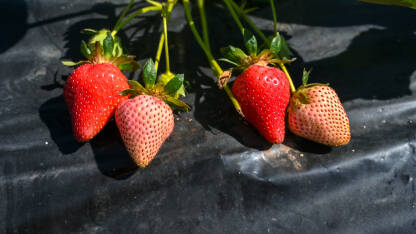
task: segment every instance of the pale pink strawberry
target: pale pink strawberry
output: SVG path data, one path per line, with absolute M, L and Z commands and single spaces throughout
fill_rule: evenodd
M 347 115 L 335 91 L 327 85 L 315 84 L 301 86 L 292 96 L 288 109 L 288 124 L 290 131 L 297 135 L 318 143 L 333 146 L 338 146 L 348 144 L 351 138 L 349 120 Z
M 119 105 L 115 113 L 115 119 L 121 136 L 130 155 L 137 165 L 141 167 L 146 167 L 154 158 L 162 145 L 172 132 L 174 128 L 174 118 L 172 110 L 165 102 L 158 98 L 148 95 L 140 95 L 126 101 Z

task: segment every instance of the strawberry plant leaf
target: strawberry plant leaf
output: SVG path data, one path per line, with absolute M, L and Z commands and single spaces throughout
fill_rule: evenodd
M 92 55 L 92 53 L 90 49 L 88 47 L 85 41 L 83 40 L 82 39 L 81 45 L 81 49 L 80 49 L 82 54 L 88 59 L 90 59 Z
M 157 74 L 155 66 L 152 60 L 153 59 L 149 59 L 144 66 L 143 71 L 143 78 L 145 85 L 146 88 L 153 88 L 155 84 L 157 76 Z
M 244 29 L 244 40 L 245 46 L 251 57 L 252 55 L 253 57 L 257 55 L 258 44 L 256 38 L 253 33 L 246 29 Z
M 110 32 L 107 32 L 107 36 L 104 40 L 103 42 L 103 46 L 104 54 L 106 58 L 110 58 L 112 55 L 113 50 L 114 46 L 114 41 L 112 37 Z
M 174 94 L 183 86 L 184 76 L 183 74 L 178 74 L 168 82 L 165 87 L 164 90 L 170 94 Z

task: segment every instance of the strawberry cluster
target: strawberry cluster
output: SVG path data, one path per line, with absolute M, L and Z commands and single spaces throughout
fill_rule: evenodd
M 335 91 L 326 84 L 307 84 L 309 72 L 304 71 L 303 84 L 296 90 L 288 74 L 276 67 L 278 65 L 285 69 L 283 64 L 291 62 L 295 59 L 287 59 L 292 55 L 284 39 L 278 34 L 272 39 L 268 49 L 263 49 L 259 54 L 256 37 L 247 30 L 244 30 L 244 39 L 247 53 L 240 49 L 232 46 L 221 49 L 225 58 L 221 60 L 235 65 L 227 74 L 228 79 L 233 71 L 240 72 L 233 85 L 232 91 L 241 106 L 242 114 L 246 120 L 250 123 L 271 143 L 283 143 L 285 135 L 286 118 L 290 131 L 297 135 L 319 143 L 331 146 L 338 146 L 348 144 L 350 140 L 350 130 L 348 117 Z

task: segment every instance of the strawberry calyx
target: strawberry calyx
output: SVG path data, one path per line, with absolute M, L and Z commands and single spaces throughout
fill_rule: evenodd
M 306 72 L 306 69 L 303 70 L 302 85 L 298 87 L 294 93 L 292 95 L 291 102 L 293 101 L 296 107 L 298 107 L 302 105 L 310 104 L 310 100 L 307 94 L 306 93 L 307 89 L 314 86 L 329 86 L 329 84 L 317 83 L 309 83 L 308 85 L 308 82 L 311 70 L 307 71 Z
M 81 42 L 81 52 L 87 60 L 77 62 L 67 61 L 62 61 L 63 64 L 67 66 L 75 66 L 88 63 L 92 64 L 109 63 L 114 65 L 123 71 L 131 72 L 136 70 L 140 68 L 140 64 L 135 60 L 135 56 L 131 55 L 124 54 L 121 43 L 120 38 L 115 35 L 115 32 L 110 32 L 110 30 L 104 29 L 98 31 L 91 29 L 85 29 L 81 32 L 92 35 L 92 36 L 88 42 L 88 44 L 84 41 Z
M 149 59 L 143 68 L 143 78 L 144 86 L 137 81 L 129 80 L 130 89 L 123 90 L 121 93 L 122 96 L 128 96 L 132 98 L 139 95 L 150 95 L 158 98 L 164 101 L 172 107 L 181 111 L 190 111 L 191 107 L 187 104 L 179 100 L 179 96 L 185 96 L 184 81 L 184 74 L 165 74 L 161 75 L 158 80 L 156 69 L 153 61 Z
M 287 45 L 284 39 L 279 33 L 271 40 L 270 47 L 259 51 L 257 40 L 255 36 L 248 30 L 244 28 L 244 42 L 246 49 L 247 53 L 241 49 L 233 46 L 229 46 L 221 49 L 221 53 L 225 57 L 218 60 L 222 61 L 227 62 L 234 66 L 231 70 L 237 70 L 242 71 L 255 64 L 264 66 L 271 65 L 284 64 L 293 62 L 297 58 L 291 58 L 292 54 Z

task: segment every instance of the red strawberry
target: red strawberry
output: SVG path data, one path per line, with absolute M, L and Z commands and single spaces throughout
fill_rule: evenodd
M 139 95 L 122 103 L 117 109 L 115 115 L 116 123 L 119 129 L 120 134 L 129 153 L 138 166 L 143 167 L 147 166 L 154 158 L 165 140 L 167 139 L 174 129 L 174 117 L 171 108 L 164 102 L 160 99 L 149 95 Z
M 63 61 L 64 65 L 72 66 L 84 63 L 74 71 L 66 82 L 64 89 L 64 95 L 71 117 L 73 133 L 76 140 L 82 142 L 92 139 L 106 124 L 112 117 L 117 106 L 128 97 L 120 96 L 120 92 L 129 88 L 127 78 L 121 73 L 120 68 L 129 71 L 137 69 L 140 66 L 133 60 L 134 56 L 123 55 L 121 48 L 120 41 L 117 37 L 113 37 L 109 31 L 104 29 L 100 31 L 94 31 L 94 35 L 90 41 L 89 46 L 83 41 L 81 45 L 81 51 L 89 61 L 73 62 Z M 101 37 L 101 41 L 97 39 Z M 89 30 L 90 33 L 94 30 Z
M 64 88 L 64 97 L 70 113 L 72 122 L 73 133 L 76 140 L 82 142 L 92 139 L 106 124 L 112 117 L 116 107 L 123 101 L 128 98 L 120 95 L 121 91 L 129 88 L 127 79 L 116 66 L 108 63 L 102 63 L 100 64 L 85 64 L 79 67 L 74 71 L 66 82 Z
M 283 143 L 285 135 L 285 120 L 286 108 L 289 102 L 290 97 L 291 83 L 290 77 L 287 77 L 285 73 L 276 67 L 268 66 L 270 64 L 284 67 L 283 63 L 288 63 L 293 61 L 293 59 L 287 59 L 292 55 L 283 38 L 277 33 L 269 44 L 270 48 L 258 52 L 257 38 L 249 31 L 244 29 L 244 40 L 247 54 L 240 49 L 230 46 L 222 49 L 221 51 L 225 58 L 221 61 L 229 62 L 235 66 L 232 70 L 241 70 L 244 72 L 238 76 L 232 88 L 232 93 L 236 100 L 231 99 L 238 112 L 242 114 L 246 119 L 250 123 L 271 143 Z M 227 88 L 226 83 L 231 75 L 228 70 L 219 76 L 219 83 L 220 87 Z
M 307 77 L 303 85 L 292 95 L 288 109 L 288 124 L 290 131 L 297 135 L 315 142 L 331 146 L 338 146 L 348 144 L 350 140 L 350 132 L 349 119 L 335 91 L 327 85 L 317 84 L 306 85 Z
M 240 104 L 243 113 L 248 122 L 252 124 L 270 143 L 279 143 L 283 142 L 285 134 L 285 118 L 286 108 L 289 102 L 290 92 L 289 82 L 285 74 L 280 69 L 263 65 L 255 65 L 257 64 L 251 66 L 238 76 L 232 88 L 232 92 Z

